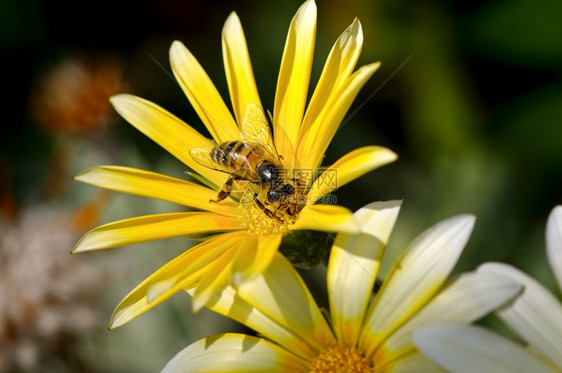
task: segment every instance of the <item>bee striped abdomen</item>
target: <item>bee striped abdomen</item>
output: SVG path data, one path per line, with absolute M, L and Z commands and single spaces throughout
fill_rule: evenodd
M 246 148 L 246 144 L 242 142 L 237 142 L 238 145 L 234 148 L 233 155 L 239 154 Z M 230 167 L 234 168 L 236 163 L 235 161 L 236 157 L 234 156 L 232 156 L 230 160 Z
M 234 141 L 230 141 L 232 142 L 227 142 L 219 145 L 213 148 L 211 152 L 211 157 L 213 161 L 221 165 L 229 165 L 229 160 L 232 149 L 240 142 Z
M 241 175 L 250 172 L 252 178 L 257 178 L 255 168 L 263 159 L 265 153 L 260 145 L 255 143 L 248 143 L 240 141 L 229 141 L 221 144 L 213 148 L 210 153 L 210 157 L 212 161 L 221 166 L 231 169 L 236 174 Z

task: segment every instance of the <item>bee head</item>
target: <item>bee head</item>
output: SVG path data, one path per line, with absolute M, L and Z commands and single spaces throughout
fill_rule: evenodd
M 278 176 L 278 170 L 276 166 L 271 163 L 267 163 L 260 167 L 259 166 L 258 174 L 262 182 L 268 182 L 272 180 L 275 180 Z

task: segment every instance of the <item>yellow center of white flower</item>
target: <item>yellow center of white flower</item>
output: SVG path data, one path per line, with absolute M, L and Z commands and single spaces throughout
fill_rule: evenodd
M 310 373 L 359 373 L 372 372 L 373 368 L 368 361 L 358 349 L 337 345 L 330 348 L 325 352 L 319 355 L 312 363 L 310 367 Z

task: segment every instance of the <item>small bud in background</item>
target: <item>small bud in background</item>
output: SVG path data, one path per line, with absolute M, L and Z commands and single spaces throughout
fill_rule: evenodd
M 43 75 L 39 77 L 30 95 L 30 113 L 47 132 L 53 135 L 72 135 L 89 136 L 94 135 L 106 127 L 116 117 L 109 101 L 110 96 L 128 89 L 123 79 L 122 67 L 118 58 L 112 55 L 95 55 L 83 54 L 74 56 L 63 58 L 59 62 L 47 69 Z

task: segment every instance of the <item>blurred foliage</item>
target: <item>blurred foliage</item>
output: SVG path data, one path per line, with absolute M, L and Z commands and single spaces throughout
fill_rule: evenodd
M 485 4 L 468 18 L 468 30 L 469 38 L 479 53 L 514 65 L 549 70 L 559 70 L 562 63 L 562 25 L 559 21 L 562 10 L 562 3 L 555 0 L 541 0 L 534 2 L 530 2 L 522 0 L 509 1 L 503 0 L 494 0 Z
M 317 79 L 335 38 L 358 16 L 362 22 L 365 42 L 359 64 L 382 60 L 382 67 L 360 93 L 326 155 L 325 165 L 356 147 L 374 144 L 389 147 L 398 153 L 399 161 L 365 176 L 336 192 L 338 203 L 354 210 L 374 200 L 404 199 L 403 209 L 385 256 L 382 273 L 416 235 L 434 223 L 457 213 L 474 213 L 478 218 L 475 230 L 456 271 L 471 270 L 484 261 L 504 261 L 518 266 L 554 290 L 554 281 L 544 254 L 544 231 L 547 215 L 554 205 L 562 203 L 562 27 L 562 3 L 555 0 L 496 0 L 467 3 L 438 0 L 415 2 L 388 0 L 318 0 L 318 27 L 313 82 Z M 173 39 L 182 40 L 199 60 L 229 103 L 221 58 L 220 35 L 223 22 L 232 10 L 237 10 L 243 24 L 262 101 L 272 111 L 278 68 L 290 19 L 302 1 L 218 1 L 146 0 L 133 3 L 104 0 L 84 3 L 7 0 L 0 3 L 0 26 L 1 56 L 9 77 L 3 90 L 9 94 L 2 102 L 4 130 L 8 132 L 0 141 L 0 165 L 3 199 L 7 194 L 21 206 L 52 198 L 73 209 L 96 193 L 94 188 L 69 182 L 72 175 L 96 164 L 116 164 L 141 168 L 186 178 L 184 166 L 118 117 L 104 130 L 79 137 L 45 132 L 29 112 L 29 99 L 49 68 L 69 54 L 99 53 L 120 56 L 128 90 L 163 106 L 205 134 L 205 129 L 170 75 L 167 51 Z M 139 372 L 158 370 L 178 349 L 207 334 L 239 328 L 210 313 L 191 315 L 187 297 L 180 295 L 138 320 L 115 331 L 86 335 L 78 356 L 89 371 L 121 371 L 126 367 Z M 176 253 L 189 247 L 182 238 L 99 254 L 124 264 L 99 312 L 106 317 L 126 292 Z M 103 221 L 162 211 L 174 211 L 176 205 L 147 203 L 141 197 L 113 196 Z M 47 181 L 57 169 L 68 185 L 58 197 L 45 192 Z M 60 371 L 60 366 L 45 366 L 43 371 Z M 63 167 L 52 159 L 65 159 Z

